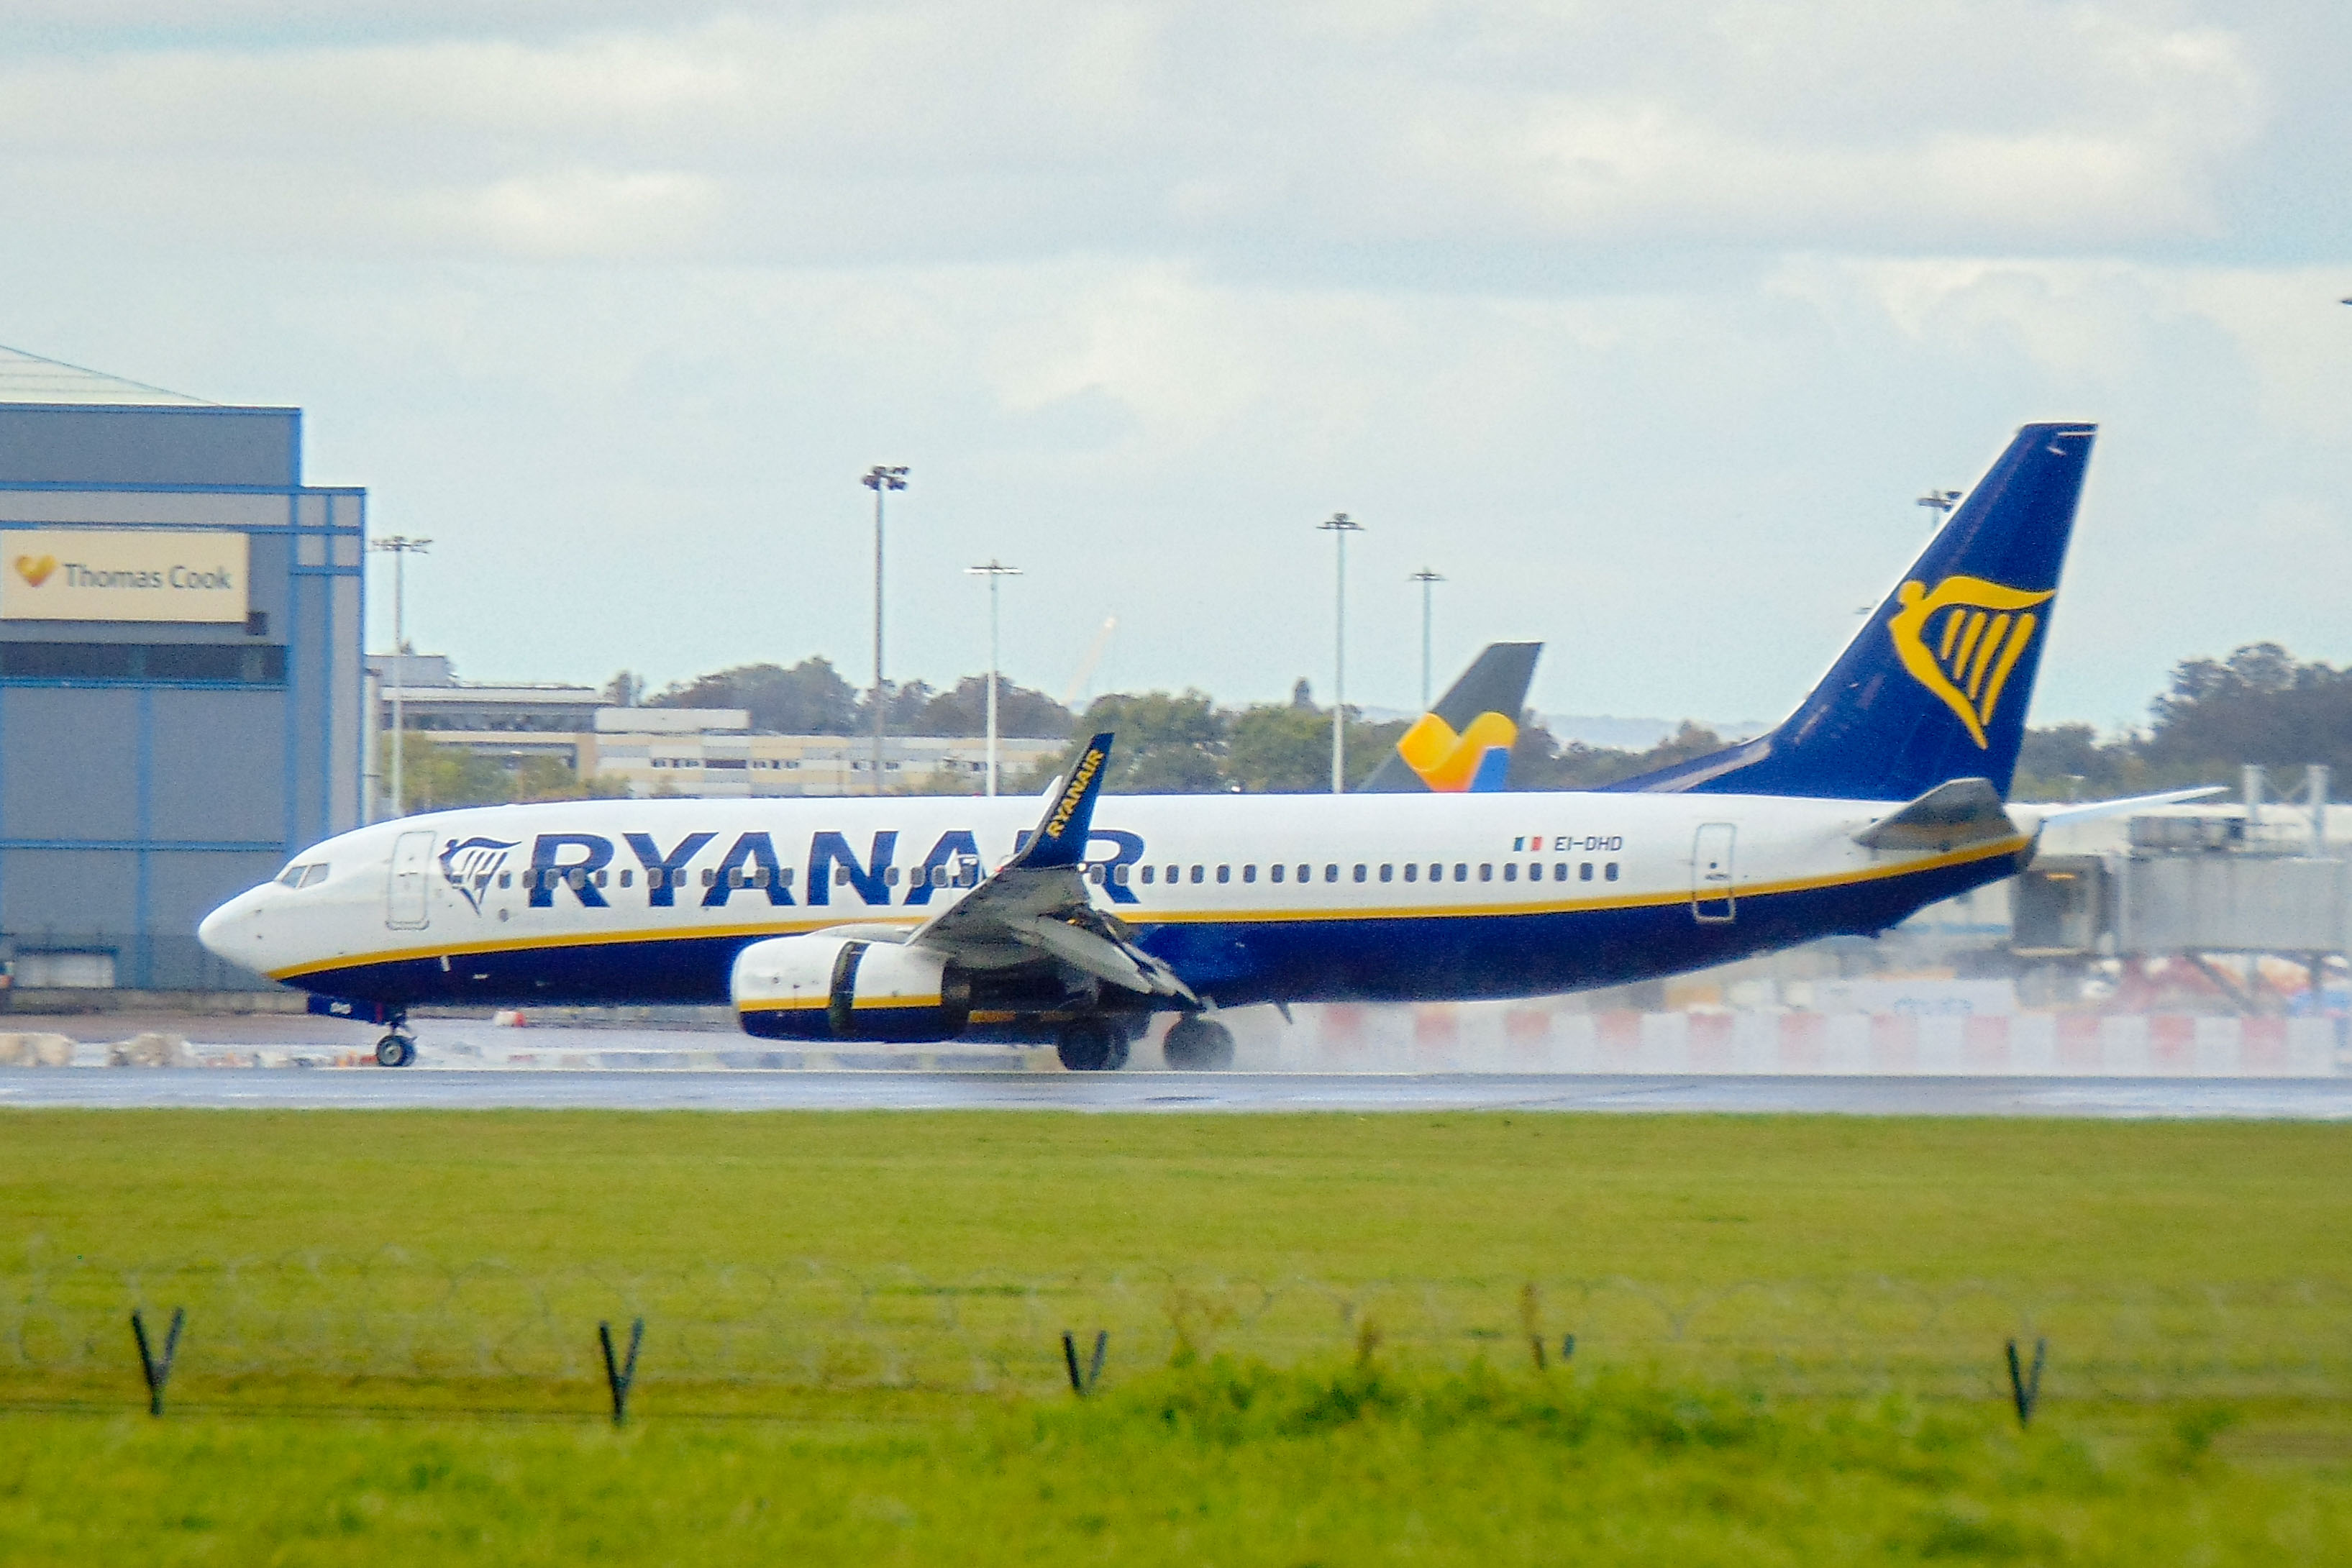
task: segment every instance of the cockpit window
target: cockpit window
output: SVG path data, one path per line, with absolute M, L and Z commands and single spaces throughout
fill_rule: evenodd
M 299 887 L 308 887 L 316 885 L 326 879 L 330 873 L 331 868 L 328 863 L 314 863 L 306 868 Z
M 289 864 L 275 879 L 277 883 L 290 889 L 299 889 L 315 885 L 325 880 L 330 872 L 329 863 Z
M 309 868 L 300 864 L 290 864 L 274 879 L 280 885 L 291 888 L 299 886 L 302 877 Z

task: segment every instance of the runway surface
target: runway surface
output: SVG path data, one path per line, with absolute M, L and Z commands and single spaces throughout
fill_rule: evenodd
M 265 1068 L 227 1069 L 0 1069 L 0 1107 L 299 1109 L 576 1109 L 753 1111 L 795 1110 L 1055 1110 L 1087 1112 L 1426 1112 L 1438 1110 L 2041 1117 L 2334 1121 L 2352 1119 L 2352 1079 L 1648 1077 L 1474 1074 L 1174 1073 L 1160 1071 L 1088 1075 L 1040 1072 L 581 1070 L 499 1071 Z

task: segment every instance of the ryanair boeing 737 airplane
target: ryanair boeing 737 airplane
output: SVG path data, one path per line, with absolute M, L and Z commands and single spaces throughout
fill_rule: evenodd
M 383 823 L 334 837 L 205 918 L 199 934 L 212 952 L 313 994 L 313 1009 L 391 1025 L 376 1053 L 388 1067 L 415 1059 L 404 1016 L 415 1004 L 730 1003 L 751 1035 L 808 1040 L 1052 1039 L 1071 1069 L 1117 1068 L 1157 1012 L 1180 1013 L 1163 1046 L 1173 1068 L 1225 1067 L 1234 1047 L 1217 1010 L 1260 1003 L 1463 999 L 1546 994 L 1675 973 L 1842 933 L 1877 933 L 1925 906 L 2019 871 L 2047 820 L 2137 804 L 2059 808 L 2005 805 L 2095 429 L 2060 423 L 2024 427 L 1795 714 L 1766 736 L 1596 792 L 1499 793 L 1515 717 L 1445 703 L 1413 728 L 1380 791 L 1344 795 L 1102 796 L 1114 736 L 1097 734 L 1045 803 L 956 798 L 595 801 L 465 809 Z

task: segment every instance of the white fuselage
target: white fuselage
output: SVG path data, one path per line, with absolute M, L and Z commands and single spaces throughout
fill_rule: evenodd
M 1448 795 L 1104 796 L 1089 840 L 1090 896 L 1204 996 L 1224 1002 L 1532 994 L 1662 974 L 1840 931 L 1880 930 L 1922 905 L 2012 873 L 2032 838 L 2030 812 L 2021 836 L 1946 852 L 1870 850 L 1853 836 L 1898 808 L 1893 804 L 1734 795 L 1516 793 Z M 240 894 L 202 923 L 205 945 L 243 966 L 317 993 L 386 1003 L 661 1000 L 725 1002 L 731 956 L 751 940 L 848 924 L 918 927 L 1012 856 L 1039 807 L 1029 798 L 572 801 L 449 811 L 362 827 L 306 850 L 278 880 Z

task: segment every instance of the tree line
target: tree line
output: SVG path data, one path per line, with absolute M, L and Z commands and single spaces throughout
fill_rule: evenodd
M 2352 790 L 2352 668 L 2299 660 L 2280 645 L 2264 642 L 2177 665 L 2143 727 L 2111 736 L 2079 722 L 2028 730 L 2011 795 L 2023 801 L 2092 799 L 2204 784 L 2234 784 L 2243 763 L 2270 768 L 2275 794 L 2301 788 L 2305 764 L 2326 763 Z M 1009 737 L 1079 741 L 1106 729 L 1119 735 L 1108 789 L 1121 793 L 1317 793 L 1329 789 L 1331 715 L 1302 679 L 1287 702 L 1226 707 L 1199 689 L 1103 695 L 1077 714 L 1043 692 L 1000 679 L 999 731 Z M 633 674 L 616 675 L 606 696 L 653 707 L 745 709 L 755 731 L 853 736 L 871 730 L 871 695 L 852 687 L 825 658 L 810 657 L 791 667 L 761 662 L 715 671 L 647 695 Z M 617 793 L 612 780 L 580 779 L 553 759 L 531 759 L 516 768 L 410 736 L 406 760 L 410 809 L 511 800 L 575 798 Z M 1555 736 L 1531 710 L 1522 715 L 1509 772 L 1513 789 L 1538 791 L 1592 789 L 1718 749 L 1726 742 L 1709 728 L 1687 721 L 1657 746 L 1643 750 L 1595 747 Z M 915 680 L 885 688 L 887 723 L 894 735 L 977 736 L 984 731 L 985 677 L 967 676 L 943 689 Z M 1359 785 L 1395 746 L 1407 722 L 1367 721 L 1353 708 L 1347 714 L 1346 783 Z M 1068 753 L 1010 781 L 1009 788 L 1038 791 L 1069 764 Z M 916 789 L 973 789 L 970 780 L 916 781 Z

